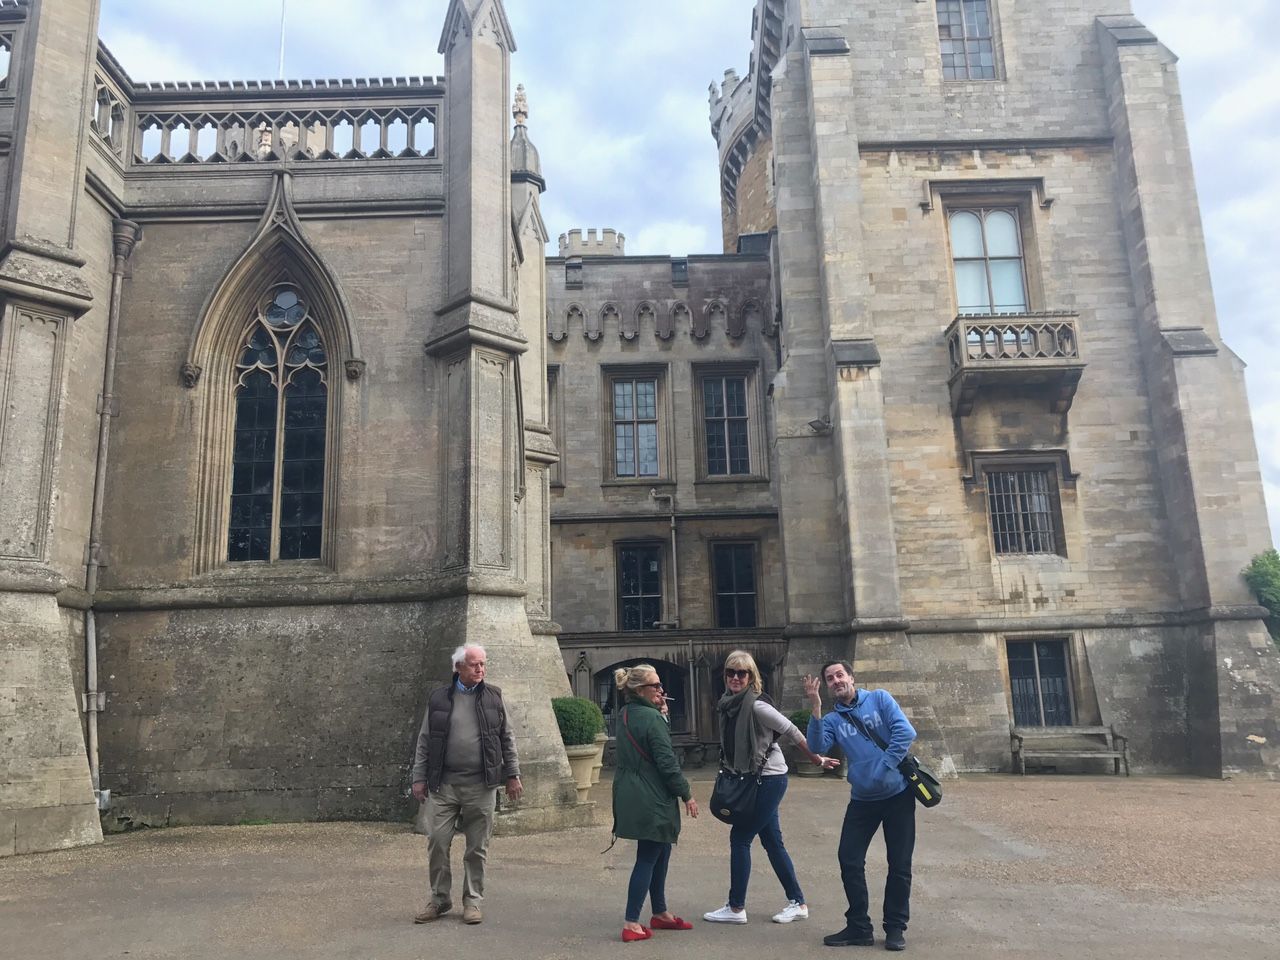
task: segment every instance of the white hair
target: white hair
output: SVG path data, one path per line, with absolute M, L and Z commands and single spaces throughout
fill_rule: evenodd
M 467 652 L 472 650 L 477 651 L 483 655 L 487 656 L 485 649 L 478 644 L 472 643 L 466 643 L 456 648 L 452 655 L 451 664 L 455 667 L 465 662 Z

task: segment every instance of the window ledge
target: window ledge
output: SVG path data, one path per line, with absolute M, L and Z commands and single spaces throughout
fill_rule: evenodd
M 698 478 L 695 482 L 695 486 L 700 485 L 722 485 L 745 484 L 757 485 L 770 483 L 770 477 L 757 474 L 722 476 L 707 476 Z
M 673 479 L 643 478 L 632 479 L 628 478 L 613 478 L 601 481 L 601 487 L 617 487 L 621 488 L 632 487 L 675 487 L 678 483 Z

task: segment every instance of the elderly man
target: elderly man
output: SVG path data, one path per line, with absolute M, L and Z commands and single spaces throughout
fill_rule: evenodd
M 904 951 L 909 912 L 915 830 L 915 799 L 898 768 L 917 734 L 894 698 L 885 690 L 858 690 L 850 663 L 836 660 L 823 665 L 822 679 L 806 675 L 804 687 L 812 708 L 807 733 L 808 746 L 816 753 L 825 753 L 837 742 L 846 754 L 851 792 L 838 846 L 838 859 L 848 906 L 845 929 L 823 937 L 826 946 L 871 946 L 875 941 L 868 908 L 865 859 L 870 842 L 878 830 L 883 829 L 888 865 L 883 907 L 886 950 Z M 833 699 L 833 713 L 822 715 L 821 686 L 824 682 Z
M 479 924 L 483 918 L 481 908 L 487 847 L 492 831 L 499 783 L 505 782 L 508 799 L 516 802 L 522 793 L 515 742 L 499 688 L 485 684 L 486 654 L 482 647 L 468 643 L 453 652 L 453 681 L 431 693 L 418 738 L 412 778 L 414 798 L 427 803 L 430 900 L 414 922 L 428 924 L 452 910 L 450 850 L 454 835 L 460 830 L 465 838 L 462 920 L 468 924 Z

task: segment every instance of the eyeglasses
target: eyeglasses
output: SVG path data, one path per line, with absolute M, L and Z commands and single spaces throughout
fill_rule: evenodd
M 726 668 L 724 672 L 725 679 L 739 679 L 744 680 L 751 678 L 751 671 L 744 669 L 734 669 Z
M 642 684 L 641 683 L 640 688 L 655 688 L 660 691 L 664 689 L 663 684 L 659 682 L 652 683 Z

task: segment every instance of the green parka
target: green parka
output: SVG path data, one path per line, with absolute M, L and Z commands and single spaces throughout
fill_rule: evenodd
M 613 794 L 614 834 L 619 838 L 676 843 L 680 830 L 680 813 L 678 801 L 691 799 L 691 788 L 682 773 L 672 745 L 667 724 L 656 707 L 646 701 L 631 700 L 621 708 L 617 724 L 617 747 Z

